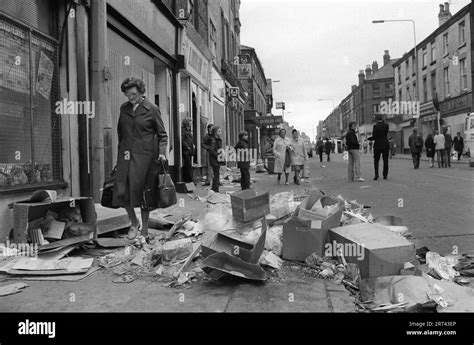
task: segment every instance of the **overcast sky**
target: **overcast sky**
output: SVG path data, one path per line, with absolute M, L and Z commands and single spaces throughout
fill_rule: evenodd
M 254 47 L 263 66 L 267 78 L 281 81 L 273 84 L 274 101 L 286 101 L 285 120 L 307 134 L 313 136 L 319 120 L 325 119 L 332 109 L 331 101 L 317 102 L 318 98 L 333 99 L 336 106 L 345 97 L 350 93 L 352 84 L 357 84 L 359 71 L 376 59 L 380 68 L 383 64 L 383 50 L 389 50 L 391 58 L 398 58 L 414 47 L 412 24 L 407 22 L 372 24 L 373 19 L 414 19 L 416 24 L 416 38 L 418 44 L 438 27 L 439 1 L 429 0 L 392 1 L 382 0 L 351 1 L 333 0 L 329 1 L 317 0 L 242 0 L 240 18 L 242 23 L 241 34 L 241 44 Z M 450 10 L 453 15 L 470 2 L 470 0 L 451 0 Z M 273 114 L 280 115 L 282 111 L 274 109 Z

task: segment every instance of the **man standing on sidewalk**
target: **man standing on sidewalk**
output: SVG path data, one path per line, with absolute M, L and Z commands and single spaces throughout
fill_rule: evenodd
M 460 161 L 464 147 L 464 142 L 460 132 L 457 132 L 457 136 L 455 137 L 453 141 L 454 149 L 457 153 L 457 160 Z
M 446 161 L 445 138 L 443 134 L 439 134 L 439 130 L 435 130 L 435 135 L 434 140 L 437 157 L 438 166 L 439 168 L 444 167 L 442 168 L 446 167 Z
M 414 169 L 418 169 L 419 168 L 421 153 L 423 146 L 423 140 L 421 136 L 418 132 L 418 131 L 417 127 L 413 128 L 413 133 L 409 138 L 409 145 L 413 159 Z
M 387 180 L 389 168 L 388 164 L 389 154 L 389 142 L 387 137 L 389 129 L 388 125 L 383 119 L 382 115 L 377 114 L 375 117 L 376 123 L 373 127 L 372 136 L 367 139 L 374 142 L 374 165 L 375 175 L 374 180 L 377 180 L 379 177 L 379 166 L 380 156 L 382 156 L 383 162 L 383 178 Z
M 356 130 L 357 125 L 356 122 L 350 122 L 349 127 L 348 133 L 347 133 L 345 138 L 346 140 L 346 144 L 348 152 L 348 160 L 349 158 L 348 167 L 348 178 L 349 182 L 355 181 L 361 182 L 366 181 L 361 177 L 360 168 L 360 152 L 359 154 L 360 145 L 357 137 Z
M 451 136 L 448 132 L 447 134 L 448 128 L 444 128 L 443 130 L 443 134 L 445 138 L 445 147 L 446 153 L 445 157 L 446 159 L 446 163 L 447 167 L 451 167 L 451 153 L 452 145 L 453 141 Z
M 316 148 L 318 152 L 320 159 L 320 161 L 322 164 L 323 160 L 324 143 L 321 137 L 320 136 L 317 142 L 316 147 Z

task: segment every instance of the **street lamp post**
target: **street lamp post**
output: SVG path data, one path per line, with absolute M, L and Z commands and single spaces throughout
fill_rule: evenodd
M 414 50 L 415 60 L 415 80 L 416 78 L 415 85 L 415 100 L 417 103 L 419 99 L 419 95 L 418 91 L 419 89 L 418 70 L 419 66 L 418 65 L 417 42 L 416 44 L 416 32 L 415 21 L 411 19 L 401 19 L 399 20 L 373 20 L 372 23 L 375 24 L 379 24 L 387 22 L 411 22 L 413 27 Z M 420 134 L 422 135 L 421 122 L 420 114 L 418 113 L 417 122 L 417 126 L 420 130 Z M 417 108 L 419 112 L 419 105 Z

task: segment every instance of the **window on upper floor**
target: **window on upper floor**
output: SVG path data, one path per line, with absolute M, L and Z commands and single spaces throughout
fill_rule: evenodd
M 431 73 L 431 85 L 432 97 L 433 99 L 437 91 L 436 82 L 436 72 L 432 72 L 434 73 Z
M 424 69 L 427 65 L 427 52 L 425 47 L 422 52 L 422 66 Z
M 465 22 L 463 21 L 459 23 L 459 44 L 461 44 L 465 43 L 466 39 L 465 36 Z
M 445 67 L 443 71 L 444 75 L 444 93 L 445 97 L 451 96 L 450 95 L 450 89 L 449 72 L 449 67 Z
M 373 85 L 372 86 L 373 97 L 376 98 L 377 98 L 381 96 L 380 89 L 380 85 L 376 84 L 375 84 Z
M 402 80 L 401 79 L 401 66 L 400 66 L 398 67 L 397 68 L 398 84 L 401 84 Z
M 436 48 L 435 41 L 432 41 L 431 44 L 431 62 L 435 62 L 436 60 Z
M 406 79 L 408 79 L 410 71 L 409 73 L 409 59 L 408 57 L 405 63 L 405 67 Z
M 448 54 L 448 49 L 449 45 L 448 38 L 448 33 L 445 33 L 443 36 L 443 53 L 444 55 Z
M 411 86 L 406 86 L 406 100 L 411 100 L 410 87 Z
M 426 102 L 428 97 L 427 88 L 427 78 L 425 75 L 422 80 L 422 88 L 423 86 L 422 95 L 423 95 L 422 102 Z
M 466 60 L 465 58 L 461 60 L 460 61 L 460 65 L 461 83 L 461 90 L 465 90 L 468 88 L 467 81 L 467 67 Z
M 189 19 L 188 19 L 190 23 L 191 23 L 194 27 L 196 22 L 195 19 L 196 14 L 195 13 L 194 0 L 188 0 L 188 7 Z
M 215 26 L 212 20 L 210 19 L 209 25 L 210 43 L 210 47 L 213 54 L 216 55 L 217 49 L 217 31 Z

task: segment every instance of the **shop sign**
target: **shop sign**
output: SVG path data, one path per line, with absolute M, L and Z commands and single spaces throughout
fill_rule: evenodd
M 445 116 L 453 115 L 470 111 L 472 108 L 472 92 L 457 97 L 440 102 L 440 112 L 442 117 L 447 117 Z
M 281 116 L 266 116 L 262 117 L 259 117 L 256 119 L 258 124 L 261 126 L 275 126 L 281 123 L 283 123 L 283 117 Z

